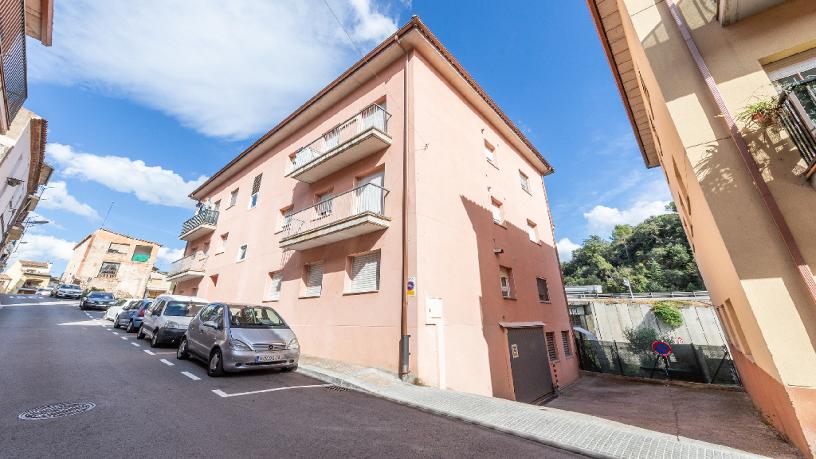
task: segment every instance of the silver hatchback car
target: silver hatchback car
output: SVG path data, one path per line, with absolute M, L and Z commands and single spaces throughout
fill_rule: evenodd
M 183 360 L 193 356 L 207 363 L 208 376 L 220 376 L 227 372 L 234 372 L 267 368 L 278 368 L 284 371 L 291 371 L 297 368 L 300 352 L 298 341 L 293 331 L 273 308 L 265 306 L 213 303 L 204 308 L 193 318 L 180 342 L 177 354 L 178 359 Z

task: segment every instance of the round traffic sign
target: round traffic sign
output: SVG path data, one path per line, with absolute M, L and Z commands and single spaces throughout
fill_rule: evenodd
M 657 354 L 661 356 L 666 357 L 672 354 L 672 349 L 669 343 L 662 341 L 653 341 L 651 348 Z

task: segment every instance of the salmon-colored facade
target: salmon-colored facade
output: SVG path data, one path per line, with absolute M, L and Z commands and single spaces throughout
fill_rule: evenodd
M 202 209 L 183 228 L 181 238 L 187 241 L 186 257 L 174 264 L 169 274 L 177 292 L 220 301 L 274 304 L 297 333 L 303 353 L 412 375 L 424 384 L 529 402 L 577 379 L 578 370 L 543 178 L 553 169 L 416 17 L 192 193 Z M 410 358 L 402 362 L 400 341 L 409 343 Z

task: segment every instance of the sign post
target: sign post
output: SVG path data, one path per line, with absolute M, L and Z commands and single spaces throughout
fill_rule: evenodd
M 673 352 L 670 344 L 661 340 L 657 340 L 652 343 L 651 350 L 657 355 L 653 369 L 650 376 L 653 375 L 655 369 L 660 358 L 662 358 L 664 362 L 664 370 L 668 381 L 670 379 L 669 372 L 669 357 Z

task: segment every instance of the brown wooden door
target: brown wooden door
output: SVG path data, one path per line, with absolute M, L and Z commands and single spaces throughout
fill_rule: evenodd
M 507 328 L 508 346 L 516 401 L 531 403 L 553 392 L 553 387 L 544 334 L 543 327 L 531 327 L 527 328 Z

